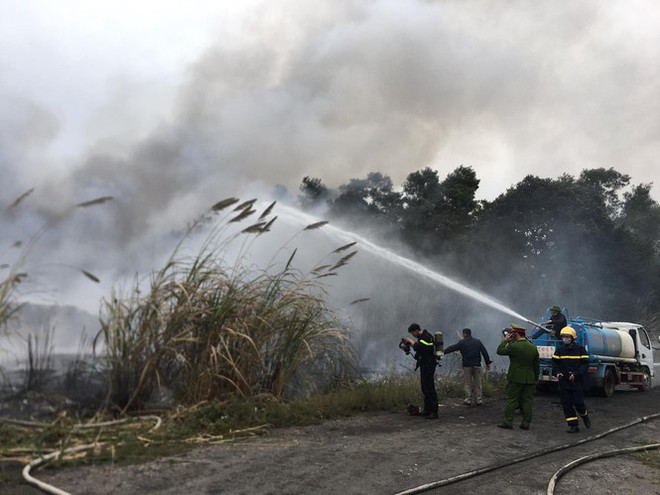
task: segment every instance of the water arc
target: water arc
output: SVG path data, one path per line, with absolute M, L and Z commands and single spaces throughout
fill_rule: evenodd
M 501 302 L 479 291 L 461 283 L 445 275 L 430 269 L 419 263 L 378 245 L 361 235 L 338 227 L 332 224 L 323 225 L 324 231 L 328 231 L 341 240 L 347 242 L 357 241 L 359 246 L 371 254 L 386 260 L 442 285 L 445 287 L 513 317 L 529 323 L 536 324 L 527 318 L 511 309 Z M 281 206 L 283 216 L 308 224 L 319 222 L 318 218 L 288 206 Z

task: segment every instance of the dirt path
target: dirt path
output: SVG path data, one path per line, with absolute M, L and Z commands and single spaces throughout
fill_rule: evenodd
M 44 469 L 37 472 L 38 478 L 75 494 L 268 494 L 391 494 L 534 452 L 545 447 L 565 444 L 660 411 L 660 389 L 645 393 L 621 387 L 612 399 L 588 397 L 587 403 L 594 422 L 592 429 L 576 435 L 567 435 L 557 395 L 539 395 L 534 399 L 534 419 L 531 431 L 498 429 L 495 425 L 502 420 L 503 399 L 491 399 L 483 406 L 470 408 L 453 399 L 442 404 L 438 422 L 408 416 L 403 412 L 363 414 L 349 419 L 330 421 L 318 426 L 280 429 L 241 444 L 209 446 L 196 449 L 183 455 L 136 466 L 111 466 L 68 468 L 59 470 Z M 548 480 L 558 468 L 570 461 L 588 453 L 660 441 L 660 419 L 621 431 L 599 440 L 434 490 L 428 493 L 523 494 L 545 494 Z M 633 492 L 637 495 L 660 494 L 660 472 L 629 455 L 599 461 L 577 468 L 559 482 L 556 494 L 581 493 L 616 494 Z M 41 493 L 27 486 L 6 495 Z

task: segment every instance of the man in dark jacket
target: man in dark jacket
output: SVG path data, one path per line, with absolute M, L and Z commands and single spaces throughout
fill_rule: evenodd
M 525 328 L 512 322 L 511 331 L 507 333 L 497 348 L 497 355 L 509 355 L 510 362 L 507 377 L 507 395 L 504 414 L 504 422 L 496 425 L 501 428 L 511 429 L 516 406 L 521 399 L 522 402 L 522 416 L 521 429 L 528 430 L 532 419 L 532 404 L 535 385 L 539 375 L 540 367 L 540 361 L 537 347 L 525 338 Z
M 435 370 L 437 365 L 434 350 L 433 337 L 426 329 L 422 330 L 419 324 L 413 323 L 408 327 L 408 332 L 414 337 L 418 339 L 416 343 L 410 337 L 405 340 L 413 347 L 418 366 L 420 369 L 421 387 L 424 398 L 424 406 L 423 411 L 419 414 L 429 419 L 438 419 L 438 400 L 435 385 Z
M 482 355 L 487 370 L 492 362 L 487 351 L 480 340 L 472 337 L 471 328 L 466 328 L 462 330 L 463 338 L 459 342 L 444 349 L 445 354 L 457 351 L 461 352 L 464 381 L 464 388 L 465 394 L 464 405 L 482 405 L 482 392 L 481 359 Z
M 545 322 L 547 327 L 552 330 L 555 336 L 559 336 L 561 330 L 567 325 L 567 321 L 566 317 L 562 312 L 560 306 L 555 305 L 550 308 L 551 314 L 550 319 Z
M 584 386 L 588 372 L 589 360 L 588 354 L 584 347 L 576 343 L 577 333 L 571 326 L 565 326 L 560 333 L 563 343 L 559 345 L 552 357 L 552 373 L 558 380 L 561 403 L 568 426 L 568 433 L 579 433 L 579 423 L 578 414 L 583 420 L 586 428 L 590 428 L 591 420 L 588 416 L 584 399 Z
M 562 312 L 561 307 L 557 305 L 553 305 L 550 309 L 551 315 L 549 319 L 542 324 L 551 331 L 552 336 L 558 337 L 561 330 L 567 325 L 567 321 L 566 317 Z M 532 340 L 536 339 L 546 331 L 541 329 L 531 336 Z

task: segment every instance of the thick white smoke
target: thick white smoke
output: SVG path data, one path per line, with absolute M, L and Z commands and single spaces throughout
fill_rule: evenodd
M 50 302 L 77 304 L 92 312 L 113 283 L 152 269 L 167 255 L 185 224 L 226 196 L 267 199 L 280 184 L 293 196 L 304 175 L 319 177 L 331 187 L 376 170 L 389 175 L 399 185 L 409 172 L 431 165 L 443 175 L 462 164 L 473 166 L 481 180 L 480 197 L 491 199 L 529 173 L 552 177 L 604 165 L 632 175 L 634 183 L 660 179 L 654 161 L 660 151 L 659 91 L 660 7 L 653 1 L 556 3 L 507 2 L 506 6 L 485 1 L 277 1 L 251 2 L 229 10 L 203 2 L 191 4 L 187 11 L 161 10 L 166 36 L 157 34 L 157 20 L 146 7 L 123 2 L 99 3 L 98 11 L 77 1 L 69 14 L 8 5 L 0 21 L 0 71 L 10 77 L 0 80 L 0 160 L 3 210 L 23 191 L 36 189 L 16 210 L 3 216 L 2 247 L 11 260 L 11 244 L 41 232 L 29 258 L 34 282 L 24 295 Z M 101 196 L 112 196 L 115 200 L 91 209 L 69 211 L 72 205 Z M 83 268 L 101 277 L 101 285 L 90 284 L 75 268 Z M 383 285 L 388 270 L 373 274 L 374 286 Z M 193 46 L 197 54 L 184 53 L 183 46 Z

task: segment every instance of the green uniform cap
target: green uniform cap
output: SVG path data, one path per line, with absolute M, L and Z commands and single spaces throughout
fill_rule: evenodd
M 555 305 L 551 307 L 551 311 L 554 311 L 561 312 L 561 307 L 557 305 Z
M 514 332 L 519 333 L 524 335 L 526 331 L 525 327 L 519 325 L 514 323 L 511 323 L 511 330 Z

